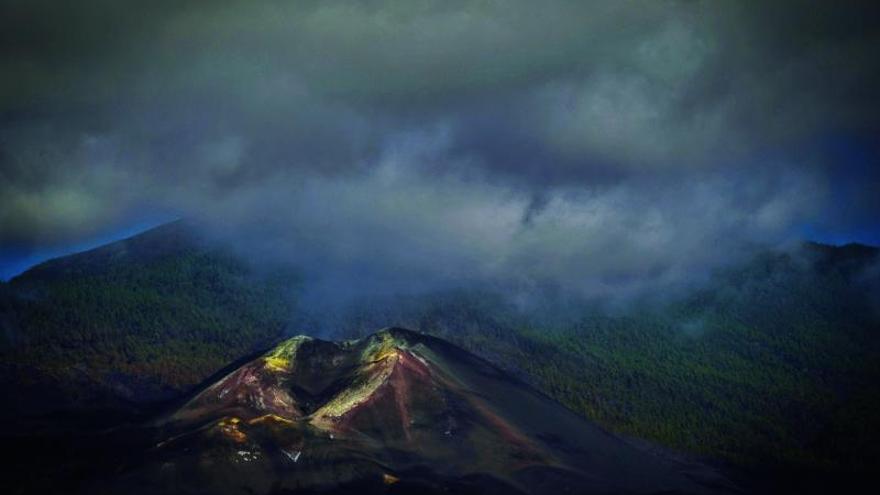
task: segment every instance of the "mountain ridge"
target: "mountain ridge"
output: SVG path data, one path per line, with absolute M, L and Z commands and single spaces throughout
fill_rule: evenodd
M 159 493 L 181 489 L 181 478 L 209 484 L 209 492 L 236 493 L 243 491 L 274 493 L 288 489 L 322 490 L 353 483 L 370 493 L 384 493 L 399 482 L 414 483 L 431 494 L 452 486 L 470 486 L 465 492 L 491 487 L 530 493 L 567 492 L 571 493 L 652 492 L 715 493 L 733 487 L 713 470 L 643 451 L 580 418 L 536 390 L 484 360 L 438 338 L 399 328 L 387 328 L 361 339 L 333 342 L 300 335 L 286 340 L 197 393 L 182 406 L 156 420 L 160 440 L 147 463 L 127 480 L 151 480 L 148 490 Z M 261 481 L 247 475 L 257 470 Z

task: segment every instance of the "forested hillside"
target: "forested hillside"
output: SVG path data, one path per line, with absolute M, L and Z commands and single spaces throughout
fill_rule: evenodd
M 877 249 L 860 246 L 832 247 L 809 244 L 794 252 L 767 252 L 747 264 L 716 273 L 709 286 L 673 303 L 634 303 L 624 310 L 583 309 L 573 314 L 570 307 L 524 312 L 497 295 L 463 292 L 413 299 L 395 309 L 360 308 L 351 312 L 348 330 L 354 334 L 383 323 L 406 325 L 450 339 L 514 371 L 572 409 L 621 434 L 649 440 L 674 449 L 749 466 L 814 469 L 835 472 L 868 470 L 880 463 L 877 433 L 880 429 L 880 321 L 878 299 Z
M 205 244 L 185 223 L 177 222 L 101 248 L 43 263 L 0 287 L 0 323 L 2 327 L 2 391 L 10 396 L 9 408 L 35 413 L 71 408 L 117 407 L 127 402 L 145 404 L 173 398 L 235 360 L 272 343 L 281 333 L 293 310 L 293 276 L 275 274 L 270 277 L 253 271 L 241 260 Z

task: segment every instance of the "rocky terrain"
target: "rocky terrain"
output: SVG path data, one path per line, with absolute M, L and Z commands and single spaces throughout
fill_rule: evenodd
M 713 493 L 731 485 L 711 470 L 698 464 L 681 462 L 634 447 L 582 419 L 487 362 L 440 339 L 401 329 L 387 329 L 359 340 L 332 342 L 302 336 L 291 338 L 204 388 L 179 407 L 151 422 L 156 441 L 132 467 L 121 467 L 120 475 L 91 489 L 122 493 L 265 493 L 304 492 L 449 493 Z

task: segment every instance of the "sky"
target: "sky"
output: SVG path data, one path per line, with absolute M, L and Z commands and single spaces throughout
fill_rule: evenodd
M 585 294 L 634 293 L 688 282 L 759 247 L 788 245 L 802 239 L 880 244 L 880 56 L 880 9 L 876 2 L 570 1 L 205 1 L 177 2 L 0 0 L 0 277 L 8 277 L 34 261 L 123 237 L 167 218 L 188 218 L 252 259 L 296 263 L 331 291 L 396 291 L 481 282 L 521 287 L 556 286 Z

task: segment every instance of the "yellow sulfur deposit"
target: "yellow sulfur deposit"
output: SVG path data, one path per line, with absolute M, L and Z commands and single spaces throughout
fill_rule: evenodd
M 251 419 L 248 422 L 249 425 L 254 425 L 272 422 L 275 423 L 280 423 L 288 425 L 292 425 L 296 423 L 291 420 L 275 414 L 268 414 Z
M 217 425 L 221 433 L 227 438 L 236 443 L 243 443 L 247 441 L 247 435 L 239 429 L 240 418 L 234 417 L 228 417 L 230 418 L 225 418 L 218 422 Z
M 312 338 L 305 336 L 298 336 L 287 340 L 278 345 L 264 357 L 265 367 L 271 371 L 280 372 L 288 371 L 291 369 L 296 352 L 302 343 Z

